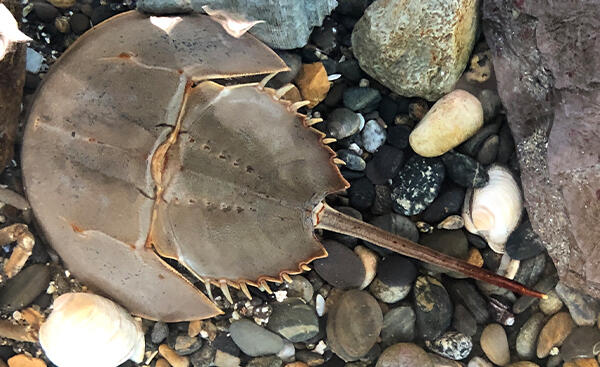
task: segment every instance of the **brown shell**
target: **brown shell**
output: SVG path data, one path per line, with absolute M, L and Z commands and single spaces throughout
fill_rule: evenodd
M 315 237 L 310 212 L 327 194 L 349 186 L 332 162 L 333 152 L 322 144 L 322 134 L 306 126 L 304 115 L 297 114 L 289 102 L 280 101 L 269 91 L 256 84 L 223 85 L 223 79 L 274 73 L 288 69 L 277 55 L 249 34 L 237 39 L 227 35 L 217 23 L 202 15 L 178 17 L 147 17 L 131 11 L 108 20 L 83 35 L 52 68 L 38 92 L 28 118 L 22 154 L 25 185 L 33 210 L 47 237 L 73 274 L 101 293 L 106 294 L 136 314 L 169 322 L 211 317 L 221 312 L 200 291 L 160 257 L 173 258 L 204 281 L 259 285 L 263 281 L 281 281 L 282 274 L 302 272 L 302 265 L 328 254 Z

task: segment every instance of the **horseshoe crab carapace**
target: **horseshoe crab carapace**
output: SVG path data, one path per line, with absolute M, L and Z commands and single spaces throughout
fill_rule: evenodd
M 149 17 L 132 11 L 110 19 L 84 34 L 56 63 L 40 88 L 29 114 L 22 154 L 25 188 L 36 216 L 46 236 L 72 272 L 91 287 L 115 300 L 137 315 L 165 321 L 200 319 L 216 315 L 221 311 L 188 280 L 163 259 L 174 259 L 207 284 L 218 285 L 228 297 L 228 286 L 239 288 L 249 296 L 247 284 L 269 289 L 267 282 L 280 282 L 306 269 L 309 262 L 328 255 L 313 232 L 318 227 L 363 238 L 398 252 L 526 293 L 520 285 L 346 216 L 322 203 L 326 195 L 349 187 L 334 163 L 334 152 L 323 143 L 323 134 L 309 127 L 313 121 L 296 112 L 300 104 L 280 100 L 281 92 L 269 90 L 263 83 L 236 83 L 242 76 L 271 75 L 288 69 L 274 52 L 250 35 L 233 38 L 207 16 Z

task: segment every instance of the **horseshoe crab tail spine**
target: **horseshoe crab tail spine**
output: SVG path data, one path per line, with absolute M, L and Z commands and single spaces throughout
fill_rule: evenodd
M 479 268 L 468 263 L 418 244 L 402 237 L 398 236 L 339 212 L 323 202 L 313 213 L 313 222 L 316 229 L 323 229 L 359 238 L 376 244 L 382 247 L 406 256 L 451 270 L 460 272 L 468 276 L 524 295 L 544 299 L 548 297 L 544 294 L 530 289 L 519 283 L 484 269 Z

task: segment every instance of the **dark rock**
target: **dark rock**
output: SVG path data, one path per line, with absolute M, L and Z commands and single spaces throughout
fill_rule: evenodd
M 503 124 L 500 129 L 499 134 L 499 143 L 497 156 L 495 161 L 501 164 L 507 164 L 511 156 L 515 150 L 514 141 L 511 133 L 508 124 Z
M 535 290 L 544 293 L 548 292 L 554 288 L 558 282 L 558 276 L 556 275 L 544 277 L 539 281 L 537 282 L 533 288 Z M 513 305 L 513 313 L 518 314 L 524 312 L 528 308 L 539 300 L 533 297 L 525 296 L 521 296 Z
M 365 274 L 364 266 L 356 254 L 347 247 L 335 241 L 327 240 L 322 243 L 330 256 L 322 259 L 315 260 L 313 264 L 316 272 L 327 282 L 337 288 L 343 289 L 358 288 L 364 280 Z
M 574 4 L 550 1 L 515 3 L 499 0 L 494 0 L 483 3 L 483 29 L 492 54 L 494 68 L 498 83 L 498 92 L 506 108 L 508 121 L 518 148 L 522 182 L 530 220 L 533 228 L 544 242 L 556 265 L 562 284 L 582 290 L 596 297 L 600 297 L 600 269 L 597 265 L 597 254 L 600 243 L 600 227 L 596 224 L 600 214 L 598 195 L 600 178 L 597 153 L 600 149 L 599 140 L 588 138 L 597 135 L 600 107 L 597 102 L 600 91 L 595 85 L 599 70 L 588 60 L 597 60 L 600 51 L 594 38 L 600 25 L 600 10 L 594 3 L 582 2 Z M 584 14 L 585 21 L 571 22 L 572 18 Z M 515 10 L 519 12 L 519 17 L 514 16 Z
M 485 240 L 483 238 L 473 234 L 469 233 L 467 233 L 467 237 L 469 244 L 481 250 L 487 248 L 487 244 Z
M 418 243 L 445 254 L 465 261 L 468 257 L 468 244 L 465 233 L 461 230 L 434 230 L 432 233 L 423 235 Z M 465 277 L 460 274 L 441 267 L 439 266 L 426 263 L 422 263 L 424 267 L 431 272 L 448 274 L 454 277 Z
M 375 215 L 382 215 L 390 213 L 392 209 L 391 189 L 386 185 L 375 185 L 375 199 L 373 204 L 371 207 L 371 213 Z
M 499 139 L 498 135 L 492 135 L 483 143 L 477 155 L 477 160 L 480 164 L 484 165 L 488 165 L 495 162 L 498 153 L 499 147 Z
M 273 303 L 273 312 L 269 318 L 267 325 L 268 329 L 281 335 L 291 342 L 303 342 L 317 335 L 319 331 L 319 323 L 318 318 L 313 307 L 309 306 L 299 298 L 287 298 L 282 303 Z
M 331 107 L 337 107 L 340 103 L 342 101 L 343 93 L 346 87 L 343 83 L 335 83 L 330 89 L 326 97 L 323 102 L 326 106 Z
M 151 341 L 156 344 L 160 344 L 168 335 L 169 333 L 169 329 L 167 325 L 165 323 L 161 322 L 156 322 L 153 327 L 151 333 Z
M 500 127 L 500 122 L 495 122 L 484 126 L 472 137 L 464 143 L 460 145 L 457 149 L 460 152 L 468 156 L 472 157 L 476 157 L 477 154 L 486 140 L 492 135 L 497 134 Z
M 485 186 L 489 179 L 487 172 L 481 164 L 469 156 L 454 152 L 448 152 L 441 157 L 443 161 L 448 175 L 456 184 L 465 187 L 472 187 L 479 188 Z
M 463 205 L 466 190 L 464 188 L 453 185 L 449 185 L 444 189 L 442 189 L 440 194 L 435 199 L 427 208 L 426 210 L 421 213 L 421 219 L 429 223 L 436 223 L 446 218 L 451 215 L 460 213 Z M 484 248 L 488 246 L 483 239 L 484 243 Z
M 382 145 L 374 155 L 372 161 L 371 159 L 370 164 L 373 164 L 381 177 L 387 180 L 393 178 L 398 172 L 404 161 L 404 155 L 403 151 L 396 148 L 390 145 Z
M 413 340 L 415 336 L 415 325 L 416 317 L 414 312 L 410 306 L 400 306 L 390 310 L 384 315 L 383 322 L 383 327 L 381 331 L 382 344 L 386 347 L 401 342 L 409 342 Z
M 409 137 L 412 130 L 409 126 L 403 125 L 396 125 L 392 126 L 389 126 L 387 130 L 387 141 L 390 145 L 394 146 L 399 149 L 404 149 L 408 147 L 409 143 Z
M 314 44 L 325 53 L 328 54 L 332 53 L 336 48 L 338 46 L 337 41 L 337 35 L 338 33 L 337 26 L 334 21 L 330 18 L 326 18 L 323 23 L 322 27 L 315 28 L 311 34 L 311 39 Z
M 93 10 L 91 18 L 92 25 L 96 25 L 105 20 L 111 17 L 116 14 L 114 10 L 113 11 L 109 5 L 100 5 Z
M 366 168 L 366 164 L 364 160 L 358 155 L 352 151 L 345 149 L 341 149 L 336 152 L 339 158 L 346 163 L 345 167 L 351 170 L 358 171 L 362 171 Z
M 381 331 L 383 323 L 383 316 L 380 308 L 377 302 L 371 295 L 366 292 L 357 290 L 351 290 L 342 294 L 333 308 L 329 313 L 327 324 L 327 335 L 328 343 L 332 350 L 341 358 L 348 362 L 359 359 L 368 353 L 370 349 L 374 346 Z
M 231 337 L 237 346 L 247 355 L 254 357 L 278 353 L 283 348 L 284 344 L 282 338 L 271 332 L 246 319 L 235 321 L 230 325 L 229 329 Z
M 53 22 L 56 17 L 60 15 L 60 13 L 57 8 L 50 4 L 45 2 L 34 2 L 33 5 L 33 10 L 36 16 L 41 20 L 47 22 Z
M 434 367 L 434 364 L 426 352 L 420 347 L 415 344 L 409 343 L 397 343 L 384 350 L 377 362 L 376 367 Z
M 419 334 L 423 339 L 430 340 L 436 339 L 446 331 L 451 323 L 453 311 L 453 306 L 449 296 L 443 285 L 435 278 L 428 276 L 419 276 L 415 284 L 414 296 L 416 319 Z
M 286 283 L 285 285 L 287 292 L 288 297 L 298 297 L 303 299 L 307 302 L 310 302 L 314 293 L 314 289 L 311 283 L 307 279 L 300 275 L 292 276 L 292 283 Z
M 322 365 L 325 361 L 324 357 L 320 354 L 306 350 L 300 350 L 295 353 L 295 356 L 296 360 L 306 363 L 309 366 L 317 366 Z
M 419 239 L 419 232 L 415 225 L 409 218 L 394 213 L 390 213 L 382 216 L 375 217 L 368 221 L 368 223 L 392 233 L 408 239 L 416 243 Z M 392 253 L 390 250 L 384 249 L 376 245 L 366 241 L 363 241 L 366 245 L 381 254 L 388 254 Z
M 190 355 L 190 361 L 193 367 L 207 367 L 212 366 L 215 358 L 216 349 L 208 344 L 204 344 L 200 350 Z
M 600 330 L 596 327 L 591 327 L 579 327 L 574 329 L 564 341 L 560 349 L 560 354 L 565 361 L 569 361 L 580 358 L 595 358 L 599 351 L 598 349 L 600 345 Z
M 340 0 L 336 11 L 341 14 L 350 16 L 354 18 L 358 18 L 362 16 L 367 7 L 369 6 L 372 1 L 370 0 Z
M 87 30 L 90 28 L 90 19 L 85 15 L 81 13 L 75 13 L 70 19 L 70 25 L 73 32 L 77 34 L 82 34 Z
M 597 320 L 598 310 L 598 306 L 597 301 L 582 293 L 561 283 L 556 286 L 555 291 L 568 309 L 571 316 L 576 325 L 581 326 L 590 326 L 595 324 Z
M 474 317 L 477 323 L 483 324 L 488 320 L 490 315 L 488 310 L 488 306 L 486 301 L 479 293 L 475 287 L 471 282 L 464 280 L 457 280 L 459 281 L 452 282 L 448 284 L 448 291 L 452 298 L 455 302 L 464 304 Z
M 284 85 L 293 81 L 296 77 L 301 69 L 302 63 L 301 57 L 295 53 L 283 51 L 277 51 L 277 53 L 290 69 L 289 71 L 279 73 L 273 78 L 271 80 L 273 87 L 278 88 Z
M 456 304 L 452 320 L 452 327 L 463 334 L 470 336 L 474 336 L 477 331 L 477 323 L 475 319 L 471 313 L 461 304 Z
M 532 315 L 520 329 L 516 341 L 515 346 L 518 356 L 524 359 L 532 359 L 535 355 L 538 336 L 545 322 L 545 315 L 539 312 Z
M 509 305 L 491 296 L 488 303 L 491 315 L 492 320 L 502 325 L 506 326 L 510 326 L 514 325 L 515 321 L 515 316 L 508 310 L 510 309 Z
M 343 100 L 344 106 L 354 111 L 358 111 L 361 110 L 365 112 L 370 112 L 376 109 L 381 99 L 381 95 L 379 91 L 375 89 L 367 87 L 350 87 L 345 90 L 343 94 Z
M 515 276 L 514 280 L 518 282 L 528 286 L 532 286 L 538 282 L 546 266 L 547 259 L 547 255 L 543 253 L 534 257 L 521 261 L 519 268 Z
M 361 124 L 361 119 L 358 114 L 346 108 L 337 108 L 329 114 L 326 121 L 328 130 L 330 135 L 337 139 L 344 139 L 358 132 Z
M 425 158 L 417 156 L 412 156 L 406 163 L 397 176 L 393 181 L 394 187 L 392 194 L 392 198 L 394 201 L 394 210 L 404 215 L 414 215 L 424 211 L 429 204 L 431 204 L 438 194 L 445 175 L 444 165 L 439 158 Z
M 177 353 L 182 356 L 186 356 L 196 352 L 202 347 L 202 340 L 197 337 L 191 337 L 187 335 L 178 335 L 175 340 L 174 348 Z
M 398 106 L 394 100 L 388 96 L 384 96 L 379 104 L 378 110 L 381 117 L 387 124 L 393 124 L 396 116 L 398 112 Z
M 227 332 L 219 332 L 215 338 L 212 342 L 212 346 L 216 349 L 223 352 L 236 357 L 240 355 L 240 349 L 234 341 L 229 336 Z
M 348 194 L 350 201 L 351 206 L 359 210 L 365 210 L 369 208 L 372 204 L 375 198 L 375 191 L 374 186 L 368 178 L 360 178 L 351 182 L 351 186 L 348 190 Z
M 452 332 L 447 332 L 438 338 L 432 341 L 426 339 L 425 343 L 428 348 L 434 352 L 446 358 L 454 360 L 461 360 L 466 358 L 471 352 L 473 345 L 470 337 L 458 332 L 450 331 Z
M 50 271 L 49 267 L 43 264 L 35 264 L 24 268 L 14 277 L 8 280 L 5 285 L 0 291 L 0 309 L 2 312 L 9 313 L 23 308 L 27 306 L 37 298 L 48 287 L 50 280 Z
M 362 171 L 354 171 L 346 169 L 342 167 L 340 171 L 342 175 L 346 180 L 351 181 L 359 179 L 364 177 L 365 173 Z
M 523 221 L 517 228 L 508 238 L 505 248 L 507 253 L 512 259 L 523 260 L 536 256 L 544 252 L 545 248 L 541 240 L 533 230 L 529 221 Z
M 362 77 L 362 70 L 361 70 L 357 60 L 353 59 L 349 59 L 342 62 L 338 64 L 338 70 L 342 75 L 346 79 L 351 82 L 358 82 Z
M 377 269 L 377 276 L 370 285 L 369 289 L 374 296 L 385 303 L 394 303 L 403 299 L 407 296 L 416 277 L 417 269 L 411 260 L 399 255 L 390 255 L 383 260 L 379 265 Z

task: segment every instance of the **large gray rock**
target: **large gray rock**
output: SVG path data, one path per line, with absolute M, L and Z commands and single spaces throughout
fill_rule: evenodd
M 324 19 L 337 5 L 337 0 L 199 0 L 139 0 L 137 4 L 138 10 L 146 13 L 159 14 L 168 14 L 198 12 L 203 12 L 202 6 L 208 5 L 211 9 L 224 10 L 240 15 L 247 20 L 263 20 L 264 22 L 253 26 L 249 32 L 271 47 L 279 49 L 291 49 L 304 47 L 307 43 L 313 27 L 321 26 Z
M 600 41 L 597 37 L 597 31 L 600 27 L 600 8 L 597 1 L 587 0 L 572 2 L 545 0 L 485 0 L 483 7 L 483 29 L 491 50 L 500 96 L 506 108 L 508 121 L 516 143 L 527 210 L 533 228 L 544 242 L 556 266 L 563 283 L 600 298 L 600 268 L 597 263 L 600 253 L 600 227 L 597 222 L 600 217 L 600 128 L 600 90 L 597 85 L 600 80 Z
M 477 25 L 478 0 L 408 0 L 404 1 L 378 0 L 368 7 L 364 15 L 357 23 L 352 34 L 352 44 L 354 53 L 364 71 L 395 92 L 404 96 L 418 96 L 431 100 L 435 100 L 450 92 L 464 70 L 475 40 Z

